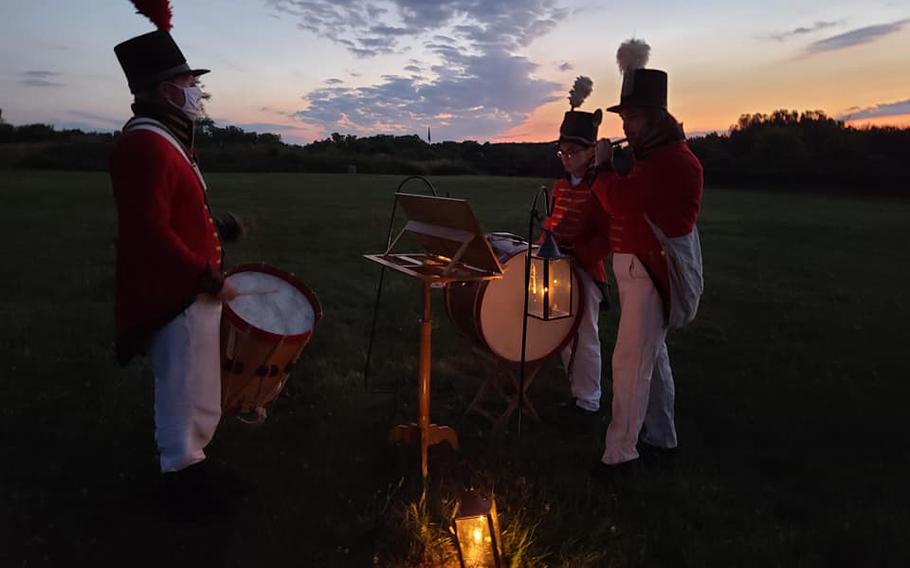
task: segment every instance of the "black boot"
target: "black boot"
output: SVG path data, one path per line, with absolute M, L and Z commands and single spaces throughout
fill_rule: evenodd
M 620 486 L 630 479 L 636 476 L 641 464 L 639 459 L 629 461 L 617 464 L 607 464 L 599 460 L 594 464 L 590 472 L 591 478 L 598 483 L 609 486 Z
M 574 398 L 573 400 L 559 405 L 558 416 L 558 421 L 560 425 L 573 432 L 582 434 L 597 431 L 603 424 L 603 414 L 599 411 L 590 411 L 578 406 Z
M 208 461 L 202 461 L 175 472 L 168 472 L 163 474 L 163 495 L 166 515 L 169 520 L 189 522 L 200 522 L 220 517 L 225 514 L 226 509 L 210 479 Z
M 678 453 L 678 448 L 664 448 L 652 445 L 639 440 L 636 448 L 643 463 L 648 466 L 671 467 L 675 464 Z

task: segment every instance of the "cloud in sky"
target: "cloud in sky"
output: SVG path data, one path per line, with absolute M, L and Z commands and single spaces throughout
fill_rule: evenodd
M 42 70 L 28 70 L 21 73 L 20 84 L 32 87 L 61 87 L 65 84 L 58 81 L 50 80 L 61 75 L 57 72 Z
M 570 13 L 553 0 L 505 0 L 494 2 L 483 0 L 389 0 L 380 6 L 373 2 L 353 0 L 340 3 L 329 0 L 267 0 L 278 12 L 298 17 L 298 27 L 334 41 L 359 57 L 372 57 L 390 53 L 402 53 L 417 43 L 436 60 L 425 65 L 412 60 L 399 74 L 385 76 L 375 84 L 356 87 L 330 86 L 316 89 L 303 96 L 310 106 L 294 114 L 300 119 L 328 131 L 335 130 L 364 135 L 379 132 L 415 132 L 430 124 L 441 129 L 447 138 L 488 138 L 520 123 L 537 107 L 556 98 L 552 95 L 559 85 L 532 76 L 538 66 L 516 52 L 553 28 Z
M 548 31 L 568 15 L 568 10 L 556 5 L 554 0 L 502 0 L 495 2 L 484 0 L 386 0 L 381 7 L 373 0 L 346 0 L 342 2 L 331 0 L 265 0 L 277 12 L 297 17 L 298 27 L 344 45 L 354 54 L 365 57 L 401 51 L 401 39 L 435 35 L 434 41 L 445 43 L 455 38 L 443 31 L 449 26 L 466 27 L 469 34 L 473 33 L 475 39 L 526 45 L 537 36 Z M 468 22 L 465 26 L 456 25 L 462 21 Z
M 910 114 L 910 99 L 891 103 L 882 103 L 863 108 L 855 107 L 850 108 L 847 113 L 837 117 L 837 120 L 849 121 L 854 120 L 903 115 Z
M 573 65 L 568 62 L 562 62 L 557 67 L 559 71 L 563 71 L 563 72 L 571 70 L 574 68 Z
M 804 51 L 805 55 L 810 55 L 839 50 L 872 42 L 886 36 L 901 31 L 910 21 L 910 17 L 889 23 L 863 27 L 814 42 L 807 46 Z
M 836 21 L 818 21 L 810 26 L 802 26 L 782 32 L 778 32 L 770 34 L 766 37 L 780 41 L 786 40 L 795 37 L 809 34 L 823 30 L 841 25 L 844 20 L 838 20 Z

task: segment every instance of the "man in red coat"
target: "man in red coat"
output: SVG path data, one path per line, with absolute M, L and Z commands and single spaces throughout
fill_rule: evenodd
M 596 148 L 599 173 L 593 185 L 593 192 L 609 219 L 607 227 L 614 274 L 619 293 L 621 313 L 612 361 L 613 383 L 612 413 L 599 472 L 639 458 L 639 450 L 661 453 L 678 447 L 674 415 L 675 388 L 665 340 L 675 297 L 689 293 L 672 280 L 668 255 L 674 256 L 673 239 L 691 248 L 698 246 L 695 224 L 702 197 L 702 166 L 687 146 L 681 126 L 667 110 L 667 73 L 643 67 L 647 60 L 648 46 L 637 39 L 621 46 L 618 57 L 624 77 L 620 104 L 606 110 L 621 114 L 624 131 L 634 153 L 634 163 L 629 171 L 619 172 L 619 163 L 611 164 L 612 148 L 608 141 L 601 140 Z M 700 280 L 700 252 L 698 248 L 698 276 Z M 639 51 L 630 58 L 627 50 Z
M 205 454 L 203 448 L 209 443 L 220 419 L 221 392 L 219 330 L 222 303 L 236 296 L 222 276 L 222 245 L 218 227 L 209 210 L 204 180 L 197 166 L 193 144 L 194 120 L 203 117 L 202 94 L 195 77 L 207 71 L 191 69 L 166 28 L 118 44 L 114 49 L 135 97 L 134 115 L 116 141 L 110 157 L 110 173 L 118 217 L 115 316 L 118 359 L 124 364 L 137 354 L 149 354 L 155 378 L 155 437 L 167 486 L 176 501 L 198 498 Z

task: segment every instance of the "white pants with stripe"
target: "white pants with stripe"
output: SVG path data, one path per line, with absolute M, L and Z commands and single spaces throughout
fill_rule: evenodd
M 643 442 L 662 448 L 673 448 L 678 445 L 674 421 L 674 407 L 675 389 L 665 340 L 667 329 L 661 298 L 648 273 L 637 257 L 631 254 L 614 253 L 612 263 L 620 299 L 620 317 L 617 337 L 612 359 L 612 416 L 607 430 L 602 463 L 616 464 L 633 460 L 639 457 L 636 447 L 640 434 Z
M 601 346 L 598 328 L 600 305 L 603 298 L 600 286 L 584 271 L 580 271 L 580 277 L 578 283 L 582 287 L 586 303 L 580 317 L 575 358 L 571 366 L 570 382 L 571 392 L 576 404 L 583 409 L 596 412 L 600 409 L 602 364 L 601 359 Z M 562 351 L 561 356 L 564 367 L 568 373 L 572 354 L 572 343 Z
M 155 379 L 155 437 L 160 455 L 161 472 L 177 471 L 205 459 L 204 447 L 211 441 L 221 416 L 220 337 L 221 302 L 210 298 L 202 298 L 197 300 L 183 312 L 154 334 L 148 347 Z

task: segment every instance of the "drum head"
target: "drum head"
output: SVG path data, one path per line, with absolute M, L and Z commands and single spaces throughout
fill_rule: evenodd
M 502 279 L 489 281 L 479 300 L 479 325 L 483 340 L 495 354 L 510 362 L 520 363 L 521 357 L 522 316 L 524 309 L 524 280 L 525 254 L 515 254 L 503 263 L 504 272 Z M 572 316 L 557 320 L 544 321 L 528 316 L 526 351 L 526 363 L 545 359 L 568 344 L 575 331 L 582 306 L 581 289 L 575 269 L 572 274 Z
M 232 273 L 226 279 L 241 295 L 226 304 L 232 314 L 253 328 L 278 336 L 297 336 L 311 332 L 319 318 L 319 308 L 305 292 L 305 287 L 290 276 L 276 270 L 262 271 L 251 268 Z

